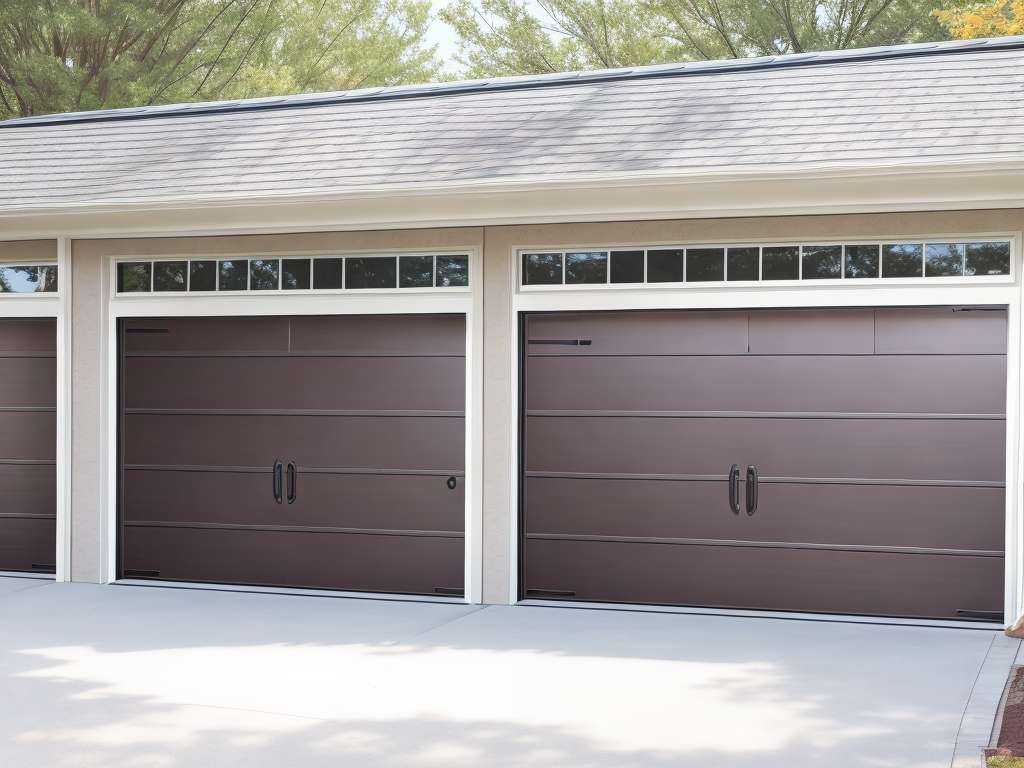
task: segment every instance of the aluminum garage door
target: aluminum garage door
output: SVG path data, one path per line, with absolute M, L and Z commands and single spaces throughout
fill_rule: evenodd
M 464 566 L 464 471 L 465 321 L 459 316 L 386 316 L 136 319 L 123 321 L 121 347 L 121 573 L 123 577 L 427 594 L 462 594 Z
M 525 330 L 521 580 L 524 597 L 938 618 L 1001 619 L 1003 602 L 1006 357 L 1007 320 L 1005 310 L 900 309 L 603 312 L 528 315 Z
M 1 319 L 0 324 L 0 500 L 0 571 L 30 571 L 53 573 L 55 568 L 56 480 L 56 321 L 49 319 Z

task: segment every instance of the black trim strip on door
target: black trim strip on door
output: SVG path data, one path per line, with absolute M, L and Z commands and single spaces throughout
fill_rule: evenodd
M 333 467 L 306 467 L 298 466 L 298 472 L 316 474 L 409 476 L 465 477 L 464 470 L 430 469 L 353 468 Z M 159 465 L 125 464 L 122 468 L 127 471 L 203 472 L 213 472 L 247 474 L 270 474 L 274 468 L 270 466 L 233 466 L 211 465 Z
M 527 410 L 527 417 L 563 417 L 586 418 L 597 417 L 620 418 L 737 419 L 762 419 L 879 420 L 988 420 L 1005 421 L 1005 414 L 969 413 L 866 412 L 794 411 L 693 411 L 629 410 Z
M 329 410 L 307 409 L 242 409 L 220 408 L 203 409 L 187 408 L 125 408 L 124 413 L 128 415 L 193 416 L 298 416 L 325 417 L 388 417 L 465 418 L 465 412 L 456 410 L 386 410 L 382 409 L 372 410 Z
M 276 532 L 388 536 L 439 538 L 465 538 L 465 533 L 458 531 L 399 529 L 356 528 L 325 526 L 275 525 L 194 522 L 133 520 L 124 522 L 125 527 L 152 528 L 167 528 L 201 530 Z
M 966 480 L 905 479 L 895 478 L 847 478 L 760 476 L 759 483 L 793 484 L 866 485 L 895 486 L 954 487 L 1005 488 L 1006 484 L 1002 481 Z M 578 472 L 535 471 L 524 472 L 526 478 L 537 478 L 579 480 L 647 480 L 690 482 L 728 481 L 728 474 L 665 474 L 643 473 Z
M 689 538 L 600 535 L 540 533 L 529 533 L 526 538 L 532 540 L 545 540 L 620 543 L 633 544 L 652 544 L 694 546 L 709 546 L 739 548 L 760 548 L 862 552 L 896 554 L 995 557 L 1001 558 L 1005 556 L 1004 550 L 983 550 L 877 545 L 831 544 L 817 543 Z

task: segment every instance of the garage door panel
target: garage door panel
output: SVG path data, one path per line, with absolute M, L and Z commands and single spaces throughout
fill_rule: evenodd
M 545 314 L 528 316 L 526 329 L 527 349 L 530 356 L 559 355 L 583 356 L 598 355 L 668 355 L 741 354 L 747 352 L 747 312 L 670 312 L 617 312 Z M 568 345 L 553 342 L 586 341 L 586 345 Z
M 56 520 L 51 517 L 0 517 L 0 571 L 52 572 L 55 566 L 56 552 Z
M 352 315 L 297 317 L 291 319 L 291 351 L 299 353 L 372 354 L 399 355 L 444 355 L 462 357 L 465 353 L 465 321 L 463 315 L 400 315 L 368 316 Z
M 874 319 L 872 310 L 856 309 L 852 310 L 804 310 L 762 311 L 749 313 L 749 345 L 748 350 L 750 354 L 829 354 L 833 355 L 854 354 L 872 354 L 874 350 Z
M 52 357 L 0 357 L 0 407 L 56 407 L 56 359 Z
M 345 475 L 300 472 L 295 504 L 277 504 L 273 498 L 271 473 L 130 470 L 125 472 L 123 492 L 123 516 L 127 522 L 210 523 L 229 525 L 271 525 L 460 532 L 464 530 L 464 484 L 460 477 L 454 490 L 448 488 L 446 476 L 388 475 Z
M 2 322 L 2 332 L 0 332 L 0 356 L 12 354 L 56 354 L 56 321 L 51 319 L 21 319 L 5 318 Z
M 1003 551 L 1005 502 L 1003 488 L 761 483 L 757 513 L 751 518 L 743 511 L 737 515 L 728 506 L 727 481 L 674 481 L 574 479 L 551 477 L 527 477 L 525 527 L 530 534 L 544 534 L 785 542 L 994 551 Z M 745 483 L 741 483 L 739 499 L 745 498 Z
M 0 464 L 0 514 L 44 516 L 55 516 L 56 491 L 55 464 L 39 465 L 9 464 Z
M 288 319 L 276 317 L 227 317 L 223 318 L 138 318 L 124 320 L 124 347 L 127 355 L 153 353 L 204 353 L 208 354 L 283 353 L 288 352 Z
M 762 476 L 838 478 L 948 479 L 999 482 L 1004 474 L 1004 424 L 1002 420 L 725 418 L 535 417 L 527 419 L 527 470 L 541 471 L 664 474 L 725 474 L 732 463 L 756 463 Z
M 129 408 L 184 409 L 435 410 L 461 411 L 465 400 L 465 367 L 463 358 L 443 357 L 306 357 L 194 358 L 184 359 L 145 357 L 126 360 L 126 378 L 130 383 L 125 405 Z M 191 382 L 190 386 L 182 388 L 181 381 Z
M 977 354 L 1006 355 L 1007 315 L 1005 310 L 987 310 L 957 311 L 952 308 L 933 308 L 905 309 L 876 309 L 876 350 L 878 354 Z
M 54 460 L 56 449 L 56 413 L 52 411 L 22 411 L 4 412 L 0 411 L 0 459 Z
M 779 610 L 961 619 L 958 610 L 1002 612 L 1003 558 L 997 557 L 873 553 L 826 550 L 531 540 L 525 555 L 526 590 L 544 590 L 539 596 L 562 596 L 585 600 L 705 606 L 741 609 L 770 607 Z
M 136 571 L 160 579 L 211 582 L 423 594 L 437 594 L 434 589 L 461 590 L 463 586 L 463 560 L 464 540 L 460 537 L 401 536 L 295 532 L 280 532 L 141 527 L 127 526 L 124 530 L 124 572 L 129 576 Z
M 531 359 L 527 408 L 538 410 L 771 411 L 1002 414 L 1005 408 L 1006 356 L 983 355 L 807 356 L 597 357 L 539 357 Z
M 397 469 L 435 469 L 454 472 L 464 465 L 464 422 L 462 418 L 447 417 L 249 416 L 211 416 L 130 414 L 125 417 L 125 460 L 129 465 L 271 466 L 276 458 L 291 459 L 304 466 Z

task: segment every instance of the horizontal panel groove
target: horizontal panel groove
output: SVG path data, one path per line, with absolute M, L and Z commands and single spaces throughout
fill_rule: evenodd
M 124 521 L 125 527 L 154 528 L 167 528 L 205 530 L 313 533 L 362 535 L 443 538 L 464 538 L 464 533 L 457 531 L 356 528 L 323 526 L 271 525 L 188 522 L 160 521 Z
M 55 406 L 0 406 L 0 413 L 16 412 L 33 413 L 31 412 L 48 413 L 55 413 L 57 409 Z
M 681 359 L 694 358 L 818 358 L 895 357 L 915 358 L 920 357 L 1007 357 L 1004 352 L 887 352 L 768 352 L 764 353 L 742 352 L 732 354 L 710 353 L 600 353 L 588 351 L 584 353 L 540 352 L 528 352 L 527 357 L 539 359 L 561 357 L 582 359 L 601 358 L 612 358 L 625 360 L 647 358 L 677 358 Z
M 875 485 L 890 486 L 966 487 L 997 488 L 1005 488 L 1005 482 L 999 481 L 880 478 L 844 478 L 759 476 L 759 483 L 800 484 Z M 571 472 L 543 471 L 526 471 L 526 478 L 537 478 L 584 480 L 640 480 L 696 482 L 715 481 L 725 481 L 729 478 L 724 474 L 657 474 L 635 473 Z
M 735 419 L 802 419 L 841 420 L 851 419 L 864 420 L 1005 420 L 1005 414 L 965 413 L 859 412 L 847 412 L 745 411 L 681 411 L 659 410 L 527 410 L 527 417 L 597 417 L 620 418 L 669 418 L 692 419 L 708 418 Z
M 44 514 L 22 513 L 4 513 L 0 512 L 0 519 L 17 519 L 40 520 L 56 520 L 56 514 Z
M 0 458 L 0 465 L 13 465 L 36 466 L 55 466 L 57 461 L 53 460 L 20 459 L 9 458 Z
M 387 410 L 383 409 L 365 410 L 280 409 L 204 409 L 174 408 L 125 408 L 125 413 L 129 415 L 203 416 L 291 416 L 334 417 L 389 417 L 464 418 L 464 411 L 428 410 Z
M 464 476 L 464 470 L 442 470 L 434 469 L 428 470 L 408 469 L 372 468 L 314 467 L 304 467 L 300 466 L 296 468 L 300 473 L 319 474 L 360 475 L 432 476 L 447 477 L 451 476 L 460 477 Z M 122 468 L 126 471 L 202 472 L 249 474 L 271 474 L 272 466 L 174 465 L 124 464 Z
M 710 539 L 569 534 L 527 533 L 526 538 L 533 540 L 545 540 L 622 543 L 657 544 L 691 546 L 708 546 L 808 550 L 840 551 L 898 554 L 961 556 L 984 557 L 1004 557 L 1004 551 L 889 546 L 873 545 L 831 544 L 792 542 L 758 541 Z
M 20 358 L 56 359 L 56 352 L 20 352 L 4 351 L 0 353 L 0 359 L 11 358 L 13 359 Z
M 382 353 L 362 352 L 354 353 L 332 352 L 300 352 L 222 351 L 215 352 L 193 351 L 129 351 L 124 354 L 126 358 L 281 358 L 438 358 L 465 359 L 465 354 L 429 353 Z

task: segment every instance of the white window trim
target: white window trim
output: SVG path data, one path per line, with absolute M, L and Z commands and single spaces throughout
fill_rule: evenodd
M 844 287 L 861 289 L 882 286 L 1015 284 L 1018 278 L 1020 249 L 1018 233 L 1006 232 L 975 235 L 952 234 L 943 236 L 878 238 L 872 237 L 780 240 L 776 239 L 729 242 L 717 241 L 685 241 L 574 245 L 539 245 L 518 247 L 515 251 L 515 283 L 518 293 L 617 291 L 690 291 L 757 288 L 763 291 L 796 287 Z M 715 281 L 569 284 L 524 285 L 524 255 L 544 253 L 607 252 L 618 250 L 645 250 L 643 274 L 647 275 L 647 250 L 713 248 L 730 249 L 772 247 L 799 247 L 798 268 L 800 277 L 796 280 Z M 842 254 L 841 272 L 838 278 L 803 279 L 803 247 L 875 245 L 917 245 L 1010 242 L 1010 275 L 847 278 L 845 272 L 845 247 Z M 763 253 L 758 254 L 759 277 L 763 269 Z M 884 253 L 880 252 L 879 270 L 884 268 Z M 609 258 L 606 280 L 610 280 L 610 262 Z M 728 278 L 726 258 L 723 274 Z M 922 255 L 922 265 L 926 257 L 926 247 Z M 563 281 L 565 276 L 565 259 L 563 259 Z
M 223 254 L 181 254 L 154 256 L 132 255 L 111 258 L 111 296 L 118 299 L 171 299 L 224 298 L 244 296 L 258 296 L 262 298 L 319 295 L 381 295 L 400 294 L 404 296 L 419 294 L 470 294 L 478 271 L 474 266 L 471 249 L 413 250 L 372 250 L 268 252 L 250 252 L 227 255 Z M 279 269 L 278 287 L 274 289 L 254 290 L 250 287 L 244 290 L 221 290 L 219 283 L 219 263 L 227 261 L 241 261 L 330 258 L 338 259 L 361 258 L 396 258 L 429 256 L 434 258 L 434 279 L 436 280 L 436 257 L 455 256 L 470 256 L 468 286 L 399 287 L 400 270 L 396 268 L 396 286 L 387 288 L 349 288 L 344 285 L 346 270 L 342 269 L 343 287 L 334 289 L 312 288 L 312 264 L 310 277 L 311 287 L 307 289 L 282 289 L 283 270 Z M 184 291 L 153 291 L 154 271 L 150 275 L 150 291 L 117 292 L 117 265 L 123 263 L 153 263 L 182 261 L 215 261 L 218 265 L 214 291 L 190 291 L 187 283 Z M 248 285 L 251 286 L 252 273 L 251 266 L 248 273 Z
M 475 290 L 447 288 L 416 293 L 411 289 L 337 291 L 291 291 L 279 293 L 268 291 L 231 292 L 231 297 L 208 292 L 193 294 L 159 293 L 117 295 L 116 291 L 116 263 L 132 257 L 107 257 L 106 286 L 105 381 L 106 386 L 103 452 L 105 478 L 102 501 L 104 532 L 103 572 L 106 583 L 131 583 L 131 579 L 119 580 L 117 573 L 117 420 L 118 320 L 133 317 L 194 317 L 318 315 L 461 314 L 466 316 L 465 491 L 465 593 L 462 601 L 469 604 L 482 603 L 483 401 L 483 294 L 482 287 Z M 429 597 L 375 593 L 315 590 L 316 594 L 352 595 L 364 598 L 423 600 Z M 471 278 L 482 273 L 479 248 L 464 248 L 452 254 L 469 256 Z M 197 583 L 192 586 L 223 590 L 231 586 Z M 459 598 L 437 598 L 442 602 L 457 602 Z M 433 251 L 429 254 L 447 255 L 448 251 Z M 291 254 L 276 253 L 275 257 L 285 258 Z M 163 260 L 181 260 L 174 257 L 159 257 Z M 250 253 L 235 258 L 254 258 Z
M 985 278 L 925 279 L 897 278 L 803 281 L 769 287 L 756 283 L 715 284 L 718 290 L 692 290 L 692 284 L 659 284 L 660 291 L 633 284 L 622 290 L 575 290 L 584 286 L 543 286 L 549 290 L 517 290 L 511 299 L 512 326 L 517 334 L 512 346 L 510 403 L 511 465 L 508 603 L 531 603 L 519 597 L 520 491 L 520 383 L 522 346 L 520 316 L 524 312 L 599 311 L 670 309 L 752 309 L 932 306 L 938 305 L 975 306 L 1006 305 L 1008 312 L 1007 357 L 1004 625 L 1008 626 L 1024 613 L 1024 505 L 1024 448 L 1021 435 L 1022 377 L 1022 285 L 1015 283 L 1020 272 L 1022 232 L 1006 233 L 886 238 L 886 242 L 930 242 L 1005 240 L 1011 241 L 1011 275 L 996 282 Z M 521 288 L 522 253 L 537 251 L 636 249 L 663 245 L 647 242 L 608 246 L 522 245 L 511 248 L 510 278 Z M 864 621 L 864 616 L 814 615 L 817 620 Z M 842 244 L 877 243 L 879 238 L 842 238 Z M 755 615 L 797 617 L 804 614 L 760 611 Z M 873 619 L 879 623 L 906 624 L 908 619 Z M 949 622 L 920 621 L 924 624 L 940 626 Z M 799 245 L 813 245 L 816 241 L 800 239 Z M 860 287 L 863 283 L 873 288 L 866 294 Z M 698 609 L 702 612 L 730 613 L 713 609 Z M 985 626 L 981 622 L 964 624 L 969 627 Z M 752 244 L 778 244 L 775 240 Z
M 67 238 L 48 237 L 43 239 L 57 242 L 57 259 L 33 259 L 4 261 L 3 266 L 18 264 L 58 266 L 58 291 L 41 293 L 0 293 L 0 318 L 52 318 L 56 320 L 56 442 L 55 458 L 56 496 L 55 573 L 53 577 L 56 581 L 70 581 L 71 437 L 71 305 L 71 285 L 70 242 Z

